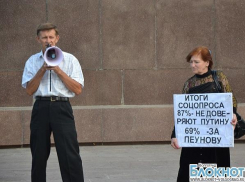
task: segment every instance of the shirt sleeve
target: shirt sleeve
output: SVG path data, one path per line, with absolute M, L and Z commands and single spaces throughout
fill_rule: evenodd
M 182 91 L 182 94 L 185 94 L 189 92 L 188 89 L 189 91 L 188 84 L 189 86 L 189 81 L 187 80 L 184 84 Z M 175 124 L 174 127 L 172 131 L 171 138 L 172 140 L 172 138 L 176 138 L 175 129 Z
M 226 76 L 222 71 L 218 71 L 217 74 L 218 78 L 221 83 L 222 87 L 224 93 L 232 93 L 233 99 L 232 97 L 233 101 L 233 112 L 236 113 L 237 107 L 237 101 L 233 93 L 232 89 Z
M 30 57 L 27 61 L 25 65 L 24 70 L 22 77 L 22 87 L 26 88 L 27 84 L 34 76 L 32 64 L 32 57 Z
M 182 90 L 182 94 L 187 94 L 189 91 L 188 85 L 189 83 L 187 80 L 184 85 Z
M 82 69 L 79 62 L 76 57 L 73 57 L 71 68 L 71 74 L 69 76 L 76 81 L 82 85 L 83 88 L 84 86 L 84 78 L 83 74 Z

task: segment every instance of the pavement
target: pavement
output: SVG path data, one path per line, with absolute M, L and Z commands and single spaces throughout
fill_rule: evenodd
M 80 151 L 83 162 L 84 173 L 85 177 L 85 182 L 172 182 L 176 181 L 180 154 L 180 150 L 173 150 L 169 144 L 149 144 L 147 145 L 111 145 L 107 146 L 103 145 L 97 146 L 81 146 Z M 30 182 L 31 176 L 30 177 L 31 163 L 31 154 L 29 148 L 13 148 L 11 149 L 0 149 L 0 182 Z M 47 172 L 47 182 L 62 182 L 55 147 L 52 147 L 50 157 L 48 161 Z M 231 148 L 231 163 L 233 167 L 245 167 L 245 143 L 237 143 L 234 148 Z

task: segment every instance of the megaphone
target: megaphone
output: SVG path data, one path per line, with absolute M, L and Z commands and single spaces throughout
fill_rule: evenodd
M 55 66 L 59 65 L 62 61 L 64 57 L 61 49 L 57 47 L 53 46 L 49 46 L 51 45 L 49 43 L 44 54 L 44 59 L 48 66 Z

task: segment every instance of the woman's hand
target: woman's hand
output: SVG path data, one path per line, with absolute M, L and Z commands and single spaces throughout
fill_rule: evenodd
M 231 122 L 231 123 L 233 127 L 234 130 L 237 123 L 237 119 L 236 114 L 233 114 L 233 118 Z
M 179 147 L 177 138 L 172 138 L 171 141 L 171 146 L 175 149 L 180 149 L 180 147 Z

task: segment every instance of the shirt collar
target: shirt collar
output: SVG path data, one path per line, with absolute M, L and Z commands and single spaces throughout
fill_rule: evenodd
M 43 58 L 43 54 L 42 49 L 38 54 L 39 59 L 40 58 Z
M 211 75 L 211 69 L 208 69 L 208 71 L 202 75 L 200 75 L 196 74 L 196 77 L 199 78 L 204 78 L 210 75 Z

